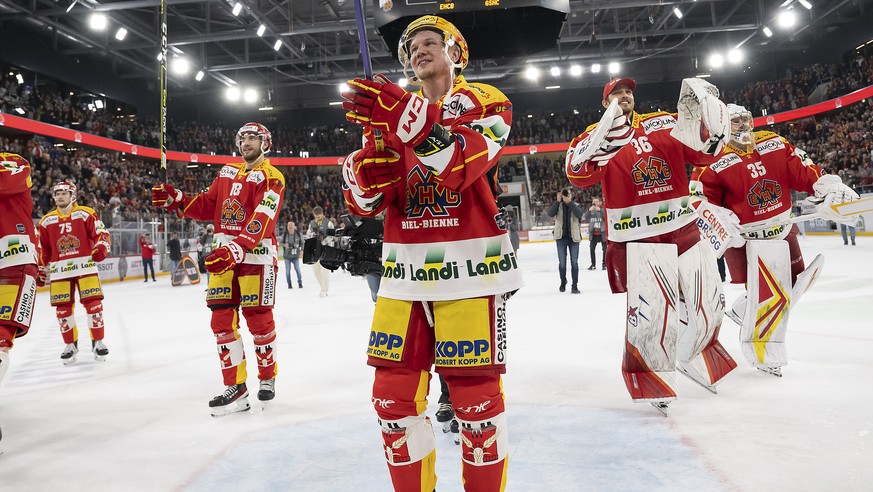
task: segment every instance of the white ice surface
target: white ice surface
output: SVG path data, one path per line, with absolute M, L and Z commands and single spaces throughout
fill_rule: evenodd
M 82 350 L 77 363 L 64 367 L 59 359 L 63 344 L 46 293 L 39 294 L 33 328 L 11 351 L 12 365 L 0 390 L 0 425 L 3 431 L 0 460 L 0 491 L 384 491 L 391 490 L 375 415 L 369 401 L 373 370 L 364 364 L 372 306 L 365 281 L 334 272 L 329 297 L 320 299 L 310 267 L 304 267 L 304 290 L 280 288 L 275 315 L 279 332 L 277 396 L 266 411 L 210 418 L 206 402 L 223 389 L 202 285 L 172 288 L 165 276 L 157 284 L 131 281 L 106 285 L 105 320 L 109 359 L 101 364 L 91 358 L 83 309 L 77 308 Z M 509 303 L 509 367 L 504 380 L 510 428 L 509 491 L 682 491 L 723 490 L 760 491 L 873 491 L 873 333 L 873 238 L 858 237 L 858 247 L 844 246 L 838 237 L 800 238 L 808 262 L 819 252 L 827 255 L 823 275 L 792 312 L 787 339 L 789 358 L 782 380 L 754 370 L 743 359 L 737 343 L 737 326 L 725 318 L 721 339 L 740 366 L 711 394 L 680 375 L 680 398 L 669 407 L 669 418 L 629 399 L 620 374 L 625 308 L 624 296 L 609 294 L 603 270 L 589 271 L 587 243 L 580 250 L 581 295 L 559 294 L 554 243 L 523 244 L 519 256 L 527 284 Z M 461 491 L 459 449 L 437 428 L 439 491 Z M 438 381 L 433 378 L 429 414 L 435 410 Z M 728 304 L 739 294 L 740 288 L 726 286 Z M 243 328 L 248 356 L 253 361 L 251 339 Z M 250 366 L 249 386 L 256 391 L 256 378 Z

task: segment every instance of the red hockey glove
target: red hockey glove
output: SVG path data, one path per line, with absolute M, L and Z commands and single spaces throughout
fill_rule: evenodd
M 183 204 L 183 193 L 167 183 L 162 183 L 152 188 L 152 205 L 155 207 L 164 209 L 171 212 L 176 210 Z
M 354 152 L 347 157 L 343 165 L 343 176 L 346 183 L 352 191 L 360 195 L 367 194 L 380 193 L 395 186 L 402 184 L 404 177 L 404 168 L 401 162 L 399 153 L 389 148 L 381 152 L 372 147 L 367 147 Z
M 344 99 L 343 108 L 347 110 L 346 117 L 349 121 L 396 135 L 403 143 L 412 147 L 419 145 L 430 132 L 434 123 L 439 120 L 440 106 L 428 104 L 427 100 L 416 94 L 410 93 L 378 74 L 379 81 L 357 78 L 346 82 L 351 90 L 341 93 Z
M 220 247 L 216 249 L 211 253 L 205 257 L 204 262 L 206 270 L 213 274 L 222 274 L 234 268 L 237 264 L 242 262 L 246 255 L 245 249 L 237 243 L 232 241 L 226 245 Z
M 36 283 L 38 287 L 42 287 L 46 285 L 48 276 L 48 268 L 43 266 L 39 266 L 37 272 Z
M 100 262 L 107 258 L 108 249 L 106 244 L 101 242 L 96 244 L 92 250 L 91 257 L 94 262 Z

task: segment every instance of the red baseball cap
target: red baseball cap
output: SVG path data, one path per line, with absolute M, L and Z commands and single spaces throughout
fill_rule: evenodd
M 614 90 L 617 85 L 623 84 L 628 85 L 632 91 L 636 89 L 636 84 L 634 80 L 629 78 L 619 78 L 617 77 L 610 80 L 605 86 L 603 92 L 603 100 L 607 100 L 608 95 Z

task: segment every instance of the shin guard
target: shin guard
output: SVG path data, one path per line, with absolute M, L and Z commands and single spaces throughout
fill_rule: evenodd
M 508 434 L 506 414 L 502 412 L 495 416 L 483 421 L 472 421 L 459 418 L 461 447 L 463 464 L 463 476 L 466 492 L 501 492 L 505 490 L 508 455 Z
M 793 301 L 788 243 L 783 240 L 749 240 L 746 247 L 748 263 L 747 278 L 747 303 L 740 334 L 740 341 L 744 356 L 754 367 L 763 369 L 780 367 L 787 364 L 787 353 L 784 344 L 789 312 Z
M 622 368 L 623 376 L 628 390 L 634 401 L 662 401 L 676 399 L 675 369 L 678 314 L 678 261 L 676 244 L 628 243 L 627 248 L 627 301 L 628 305 L 626 331 L 626 340 Z
M 98 301 L 90 301 L 84 305 L 88 314 L 88 320 L 91 340 L 102 340 L 104 337 L 104 332 L 103 309 L 102 302 Z
M 57 307 L 56 312 L 59 324 L 60 330 L 64 343 L 71 344 L 75 342 L 78 338 L 78 333 L 74 314 L 74 307 L 71 305 L 61 305 Z
M 272 309 L 253 309 L 243 308 L 242 312 L 253 338 L 258 369 L 258 376 L 259 380 L 265 380 L 272 379 L 279 373 L 275 359 L 275 345 L 276 335 L 275 326 Z
M 382 430 L 383 448 L 394 488 L 398 492 L 412 492 L 433 491 L 436 486 L 436 478 L 435 465 L 436 457 L 435 440 L 431 423 L 429 418 L 423 415 L 407 417 L 397 420 L 379 420 Z
M 238 311 L 234 308 L 222 308 L 213 310 L 212 315 L 211 326 L 216 339 L 223 380 L 225 386 L 245 383 L 247 376 L 245 356 L 243 344 L 238 331 L 239 325 Z

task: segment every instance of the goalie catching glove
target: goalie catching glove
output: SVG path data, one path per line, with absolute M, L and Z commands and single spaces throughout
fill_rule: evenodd
M 720 153 L 730 136 L 730 118 L 728 110 L 725 104 L 719 100 L 719 91 L 715 86 L 699 78 L 687 78 L 682 81 L 678 105 L 677 124 L 671 132 L 671 136 L 694 150 L 703 152 L 710 155 L 716 155 Z
M 240 263 L 245 259 L 246 253 L 245 248 L 236 242 L 232 241 L 229 243 L 217 248 L 211 253 L 205 257 L 204 264 L 207 271 L 212 274 L 222 274 L 233 269 L 236 265 Z
M 853 190 L 842 182 L 841 178 L 837 175 L 831 174 L 826 174 L 822 176 L 813 184 L 814 196 L 807 197 L 806 201 L 816 206 L 816 213 L 827 219 L 840 223 L 852 225 L 854 224 L 856 217 L 851 215 L 847 216 L 842 214 L 832 206 L 860 199 L 859 195 Z
M 177 210 L 183 203 L 184 199 L 183 193 L 167 183 L 161 183 L 151 189 L 152 197 L 152 205 L 155 207 L 164 209 L 170 212 Z
M 350 122 L 374 128 L 397 136 L 405 145 L 416 147 L 428 136 L 433 126 L 439 119 L 441 108 L 437 105 L 428 104 L 428 100 L 416 94 L 408 92 L 396 84 L 389 81 L 378 73 L 375 80 L 356 78 L 346 83 L 351 90 L 341 93 L 344 100 L 342 107 L 347 110 L 346 117 Z
M 576 169 L 588 160 L 596 162 L 602 166 L 634 138 L 634 129 L 630 125 L 627 117 L 620 108 L 618 98 L 613 98 L 596 127 L 590 132 L 588 138 L 581 140 L 568 156 L 572 168 Z
M 389 148 L 381 152 L 373 147 L 366 147 L 349 155 L 345 160 L 343 166 L 343 178 L 353 193 L 361 196 L 381 193 L 402 183 L 404 170 L 399 153 Z

